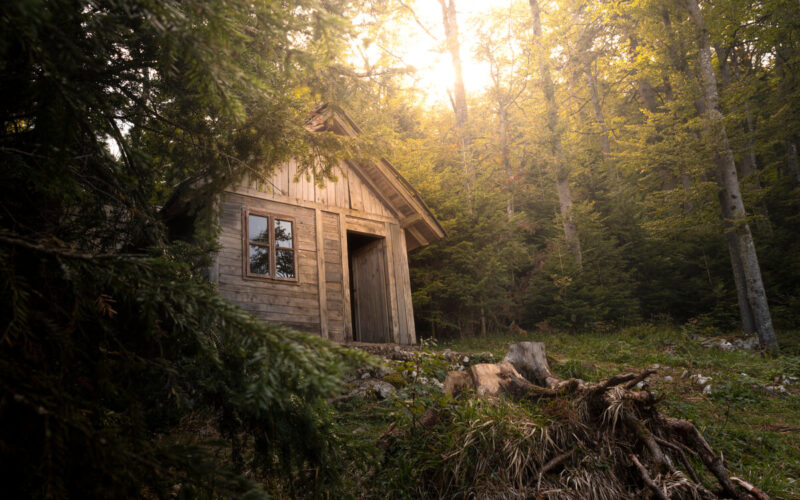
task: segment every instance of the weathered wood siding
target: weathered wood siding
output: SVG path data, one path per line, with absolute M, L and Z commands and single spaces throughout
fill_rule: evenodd
M 320 326 L 315 233 L 315 210 L 231 193 L 226 193 L 222 203 L 221 229 L 221 248 L 218 258 L 218 288 L 223 295 L 264 321 L 277 322 L 310 332 L 320 332 Z M 244 262 L 242 227 L 242 211 L 244 207 L 293 218 L 295 222 L 296 264 L 298 282 L 273 282 L 243 278 Z
M 336 341 L 343 342 L 351 339 L 345 337 L 343 285 L 345 281 L 343 274 L 341 240 L 340 218 L 338 214 L 322 211 L 322 218 L 325 272 L 326 297 L 328 317 L 329 338 Z
M 395 218 L 397 214 L 382 200 L 378 191 L 350 165 L 343 163 L 335 168 L 336 181 L 327 180 L 323 187 L 316 185 L 312 176 L 303 174 L 298 177 L 298 167 L 296 162 L 291 161 L 277 167 L 272 177 L 265 180 L 248 179 L 241 187 L 247 190 L 253 190 L 261 193 L 265 198 L 299 204 L 312 203 L 362 212 L 366 214 Z M 293 181 L 297 176 L 297 182 Z
M 353 341 L 350 296 L 349 269 L 346 231 L 354 231 L 385 238 L 387 277 L 386 293 L 389 300 L 389 321 L 393 341 L 408 344 L 416 342 L 414 328 L 405 233 L 399 224 L 400 218 L 370 183 L 353 168 L 345 164 L 337 173 L 338 180 L 319 188 L 312 180 L 302 176 L 294 183 L 297 166 L 292 162 L 278 168 L 268 182 L 245 182 L 233 192 L 226 193 L 222 201 L 221 236 L 221 249 L 212 275 L 216 276 L 220 293 L 264 321 L 275 322 L 322 335 L 338 342 Z M 295 223 L 297 282 L 291 283 L 243 278 L 244 260 L 242 226 L 242 213 L 245 208 L 293 218 Z

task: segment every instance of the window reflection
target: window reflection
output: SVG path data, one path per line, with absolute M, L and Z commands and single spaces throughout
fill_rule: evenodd
M 290 279 L 296 279 L 296 270 L 295 251 L 293 241 L 293 221 L 280 219 L 268 215 L 248 214 L 246 222 L 247 244 L 245 248 L 247 263 L 246 274 L 271 278 Z
M 276 249 L 276 276 L 280 278 L 295 278 L 294 267 L 294 251 L 288 250 Z
M 268 218 L 266 217 L 250 214 L 248 218 L 249 240 L 258 242 L 269 243 Z
M 265 275 L 269 275 L 269 246 L 251 245 L 249 247 L 249 265 L 250 273 Z
M 275 243 L 277 247 L 286 248 L 293 248 L 293 243 L 292 239 L 293 233 L 292 222 L 283 220 L 275 219 Z

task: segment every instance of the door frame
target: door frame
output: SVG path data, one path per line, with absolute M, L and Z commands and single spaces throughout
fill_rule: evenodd
M 391 268 L 389 260 L 391 256 L 389 252 L 388 234 L 378 234 L 356 230 L 345 229 L 345 240 L 347 244 L 347 255 L 348 267 L 347 284 L 351 297 L 349 303 L 350 311 L 346 311 L 352 319 L 352 341 L 362 342 L 360 328 L 358 321 L 357 308 L 360 307 L 358 295 L 358 291 L 354 289 L 354 277 L 358 272 L 353 265 L 353 256 L 358 255 L 360 248 L 378 243 L 380 247 L 379 251 L 383 258 L 382 272 L 384 280 L 384 298 L 386 315 L 384 319 L 386 327 L 387 337 L 382 343 L 397 343 L 393 326 L 393 316 L 391 286 L 392 281 L 389 275 Z M 365 238 L 372 240 L 359 247 L 354 253 L 351 249 L 349 235 Z

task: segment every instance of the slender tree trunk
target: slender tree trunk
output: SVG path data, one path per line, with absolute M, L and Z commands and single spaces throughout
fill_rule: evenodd
M 600 126 L 601 140 L 601 148 L 608 173 L 610 179 L 617 180 L 617 172 L 614 164 L 611 160 L 610 141 L 608 130 L 605 119 L 599 94 L 597 82 L 597 77 L 588 65 L 586 71 L 586 78 L 596 122 Z
M 746 280 L 744 270 L 740 256 L 741 251 L 732 221 L 732 217 L 727 207 L 729 206 L 725 201 L 727 197 L 726 193 L 722 189 L 718 193 L 722 209 L 722 217 L 725 228 L 725 233 L 734 279 L 734 283 L 737 294 L 737 300 L 740 314 L 741 326 L 743 332 L 749 334 L 756 333 L 756 327 L 754 315 L 748 299 Z
M 731 263 L 740 314 L 742 332 L 749 333 L 756 332 L 754 315 L 748 299 L 747 283 L 741 258 L 741 251 L 732 221 L 733 217 L 729 206 L 725 201 L 728 196 L 722 188 L 718 193 L 721 209 L 721 217 L 725 230 L 725 235 Z M 702 116 L 707 114 L 707 108 L 705 99 L 697 99 L 695 105 L 698 115 Z M 704 127 L 707 138 L 712 136 L 710 124 L 707 120 Z
M 737 240 L 738 246 L 735 250 L 739 253 L 746 284 L 748 300 L 755 319 L 757 333 L 762 346 L 774 352 L 779 348 L 772 323 L 755 247 L 749 225 L 747 224 L 736 169 L 719 106 L 719 99 L 716 78 L 713 70 L 709 38 L 697 0 L 684 0 L 696 28 L 699 62 L 713 148 L 717 159 L 717 178 L 721 193 L 722 213 L 730 223 Z
M 472 215 L 473 205 L 473 192 L 475 181 L 475 174 L 472 164 L 471 141 L 468 128 L 468 113 L 460 52 L 460 45 L 455 0 L 439 0 L 442 11 L 443 23 L 446 39 L 446 45 L 451 58 L 454 71 L 453 94 L 451 100 L 456 120 L 456 126 L 459 142 L 459 147 L 462 158 L 468 211 Z
M 572 212 L 572 199 L 568 180 L 569 176 L 569 169 L 565 162 L 561 138 L 561 133 L 558 129 L 558 106 L 555 96 L 555 91 L 546 53 L 543 46 L 539 5 L 537 0 L 529 0 L 532 19 L 534 38 L 547 109 L 547 121 L 552 157 L 555 164 L 555 170 L 560 212 L 562 220 L 566 243 L 576 262 L 580 266 L 582 262 L 582 253 L 577 226 L 573 219 Z
M 507 183 L 507 213 L 509 220 L 512 219 L 515 212 L 514 201 L 514 197 L 515 177 L 512 165 L 511 165 L 508 141 L 508 127 L 507 110 L 498 96 L 498 108 L 499 130 L 501 153 L 501 160 L 505 171 Z
M 798 163 L 798 152 L 797 143 L 793 136 L 786 141 L 787 157 L 787 170 L 790 177 L 795 186 L 800 186 L 800 167 Z
M 608 160 L 610 155 L 610 144 L 608 132 L 597 87 L 597 80 L 596 76 L 592 71 L 590 67 L 587 67 L 586 72 L 586 78 L 596 122 L 600 126 L 601 140 L 601 148 L 605 159 Z
M 747 155 L 745 155 L 741 165 L 742 177 L 755 174 L 755 185 L 756 189 L 761 189 L 760 180 L 758 174 L 758 167 L 754 144 L 755 126 L 755 122 L 748 101 L 744 101 L 746 136 Z M 741 77 L 739 67 L 739 62 L 736 50 L 733 50 L 731 54 L 731 64 L 733 68 L 733 74 L 736 81 L 741 83 Z

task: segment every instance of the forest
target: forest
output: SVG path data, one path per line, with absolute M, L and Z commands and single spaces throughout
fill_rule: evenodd
M 459 0 L 6 0 L 0 4 L 0 400 L 0 477 L 10 498 L 800 498 L 800 387 L 800 4 L 794 0 L 508 0 L 500 3 Z M 337 178 L 336 164 L 348 158 L 387 159 L 416 187 L 448 237 L 409 254 L 414 318 L 421 345 L 405 354 L 369 353 L 278 325 L 262 323 L 221 297 L 203 276 L 218 248 L 218 195 L 248 176 L 265 177 L 289 158 L 320 183 Z M 494 363 L 518 341 L 545 342 L 552 370 L 547 383 L 520 381 L 526 395 L 494 401 L 441 393 L 448 374 Z M 183 180 L 203 178 L 187 198 L 198 224 L 190 241 L 171 240 L 160 210 Z M 358 138 L 311 132 L 305 125 L 309 113 L 325 102 L 345 110 L 364 131 Z M 358 377 L 388 383 L 391 395 L 352 395 Z

